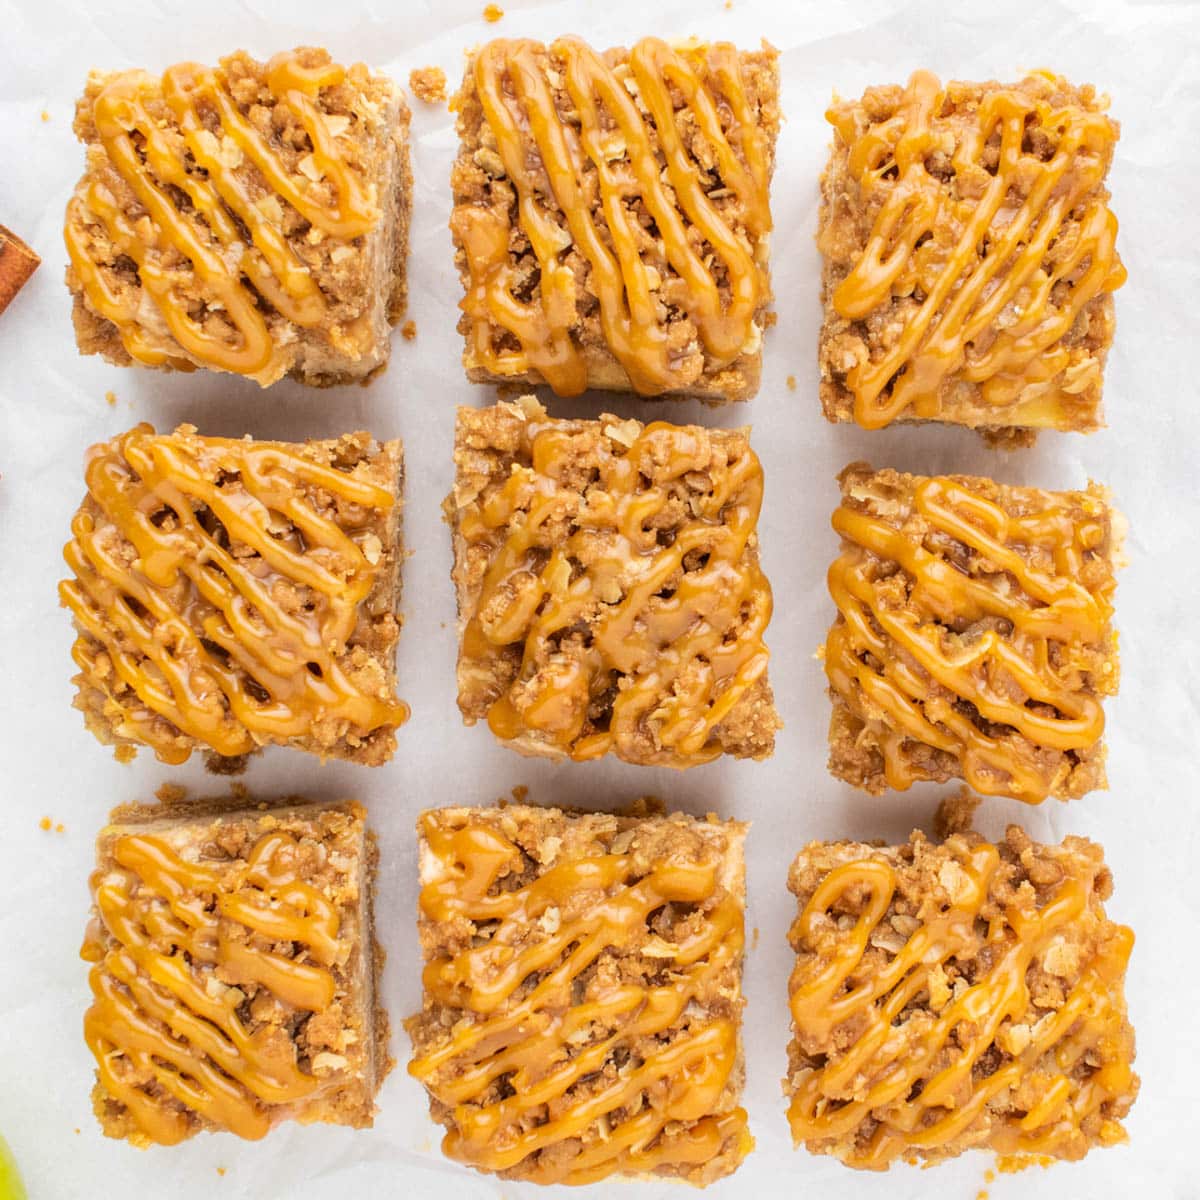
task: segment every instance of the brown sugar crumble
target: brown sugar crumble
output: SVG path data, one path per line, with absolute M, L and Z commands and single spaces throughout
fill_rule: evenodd
M 405 322 L 401 328 L 401 335 L 407 341 L 414 341 L 417 335 L 417 327 L 416 322 L 410 319 Z
M 412 69 L 409 75 L 410 88 L 419 100 L 429 105 L 446 103 L 447 98 L 446 86 L 447 82 L 445 71 L 436 65 Z
M 786 1087 L 793 1140 L 855 1168 L 882 1170 L 898 1159 L 930 1164 L 978 1147 L 1001 1154 L 999 1164 L 1081 1159 L 1091 1150 L 1127 1140 L 1122 1123 L 1138 1095 L 1134 1036 L 1127 1013 L 1123 986 L 1134 934 L 1105 915 L 1113 881 L 1099 845 L 1078 837 L 1041 845 L 1014 824 L 996 845 L 972 833 L 953 835 L 938 845 L 916 831 L 905 845 L 811 842 L 794 861 L 788 880 L 799 910 L 788 937 L 798 959 L 788 985 L 793 1030 Z
M 597 420 L 556 420 L 531 396 L 485 409 L 459 408 L 455 444 L 456 486 L 445 504 L 452 523 L 459 626 L 458 703 L 467 725 L 483 720 L 500 740 L 520 753 L 581 761 L 612 753 L 628 762 L 681 768 L 705 763 L 722 754 L 760 759 L 772 753 L 779 723 L 767 674 L 769 656 L 764 638 L 772 607 L 770 586 L 761 570 L 756 527 L 763 489 L 762 469 L 745 430 L 647 423 L 605 414 Z
M 973 427 L 1004 446 L 1028 444 L 1038 428 L 1088 432 L 1102 427 L 1101 398 L 1105 360 L 1115 326 L 1112 293 L 1125 282 L 1105 180 L 1120 127 L 1106 115 L 1108 100 L 1089 85 L 1077 86 L 1049 71 L 1033 72 L 1016 84 L 943 82 L 928 71 L 916 71 L 907 86 L 870 87 L 859 100 L 836 100 L 825 115 L 836 132 L 823 179 L 818 245 L 823 261 L 822 294 L 824 317 L 819 349 L 821 405 L 828 420 L 878 428 L 896 421 L 941 421 Z
M 825 642 L 824 664 L 832 703 L 829 767 L 836 777 L 876 795 L 907 788 L 916 781 L 962 779 L 977 792 L 1039 803 L 1049 797 L 1073 799 L 1106 785 L 1103 700 L 1118 690 L 1119 662 L 1112 616 L 1124 523 L 1101 485 L 1074 492 L 1007 486 L 979 476 L 916 476 L 855 462 L 839 475 L 843 500 L 831 519 L 843 545 L 826 578 L 838 614 Z
M 463 365 L 472 382 L 543 384 L 565 397 L 590 388 L 668 397 L 695 396 L 713 405 L 748 400 L 760 384 L 764 330 L 770 325 L 769 191 L 780 119 L 778 54 L 771 46 L 746 52 L 727 42 L 679 44 L 647 36 L 628 48 L 595 49 L 568 36 L 544 45 L 527 39 L 495 39 L 473 53 L 454 103 L 460 147 L 451 178 L 454 201 L 451 225 L 464 295 L 458 329 L 465 337 Z
M 74 131 L 87 148 L 86 169 L 68 205 L 64 232 L 70 263 L 67 271 L 78 349 L 119 365 L 171 370 L 214 369 L 249 377 L 265 387 L 287 374 L 316 387 L 355 382 L 376 374 L 389 359 L 391 327 L 399 321 L 407 295 L 406 265 L 411 196 L 407 105 L 397 85 L 360 64 L 342 66 L 320 48 L 304 47 L 261 62 L 240 51 L 213 66 L 178 63 L 156 78 L 142 71 L 92 72 L 76 109 Z
M 290 799 L 266 811 L 235 808 L 232 797 L 173 811 L 147 805 L 117 809 L 97 838 L 92 916 L 80 955 L 90 967 L 92 1002 L 84 1021 L 84 1037 L 97 1062 L 93 1107 L 104 1134 L 139 1146 L 176 1144 L 203 1130 L 222 1130 L 256 1141 L 285 1120 L 369 1127 L 373 1122 L 376 1092 L 392 1064 L 387 1052 L 387 1019 L 377 996 L 380 956 L 373 937 L 372 897 L 378 853 L 362 807 L 352 802 L 319 805 Z
M 63 553 L 73 577 L 60 584 L 60 599 L 75 619 L 76 700 L 88 729 L 125 763 L 139 746 L 149 746 L 164 763 L 179 764 L 195 750 L 215 754 L 213 764 L 238 765 L 267 743 L 285 744 L 320 755 L 378 765 L 390 757 L 409 708 L 394 695 L 401 552 L 402 450 L 400 441 L 381 443 L 364 431 L 302 444 L 203 437 L 190 425 L 161 436 L 144 424 L 90 450 L 85 471 L 87 491 Z M 167 580 L 144 566 L 153 546 L 177 564 Z
M 744 1077 L 741 1030 L 744 923 L 744 824 L 678 814 L 650 818 L 512 806 L 431 810 L 419 817 L 419 933 L 425 965 L 423 1010 L 405 1023 L 414 1047 L 409 1071 L 429 1092 L 431 1116 L 448 1130 L 441 1146 L 448 1157 L 506 1179 L 584 1185 L 617 1175 L 672 1176 L 700 1186 L 733 1172 L 753 1144 L 740 1100 Z

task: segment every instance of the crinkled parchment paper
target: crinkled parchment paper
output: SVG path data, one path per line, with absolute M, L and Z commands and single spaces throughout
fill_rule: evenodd
M 976 1197 L 992 1158 L 979 1153 L 929 1172 L 902 1167 L 878 1178 L 791 1149 L 778 1082 L 786 1066 L 787 862 L 810 838 L 901 837 L 929 822 L 941 788 L 875 798 L 855 794 L 826 775 L 824 676 L 813 655 L 832 614 L 823 579 L 836 543 L 828 524 L 838 468 L 855 458 L 917 471 L 969 471 L 1054 487 L 1105 481 L 1130 519 L 1129 558 L 1117 595 L 1123 654 L 1123 692 L 1108 705 L 1111 792 L 1035 809 L 989 800 L 978 819 L 989 834 L 1018 818 L 1039 839 L 1084 833 L 1105 843 L 1117 886 L 1109 911 L 1138 932 L 1128 988 L 1144 1090 L 1128 1122 L 1131 1145 L 987 1184 L 993 1199 L 1200 1196 L 1188 1163 L 1195 1126 L 1197 1062 L 1197 800 L 1200 472 L 1200 390 L 1194 374 L 1200 241 L 1200 7 L 1016 0 L 1001 4 L 668 1 L 543 4 L 506 0 L 500 24 L 482 21 L 482 1 L 268 0 L 8 0 L 0 5 L 0 218 L 41 251 L 45 265 L 0 321 L 0 948 L 0 1122 L 35 1197 L 310 1198 L 381 1196 L 515 1198 L 535 1190 L 488 1179 L 443 1161 L 421 1091 L 400 1066 L 384 1084 L 374 1131 L 283 1126 L 258 1145 L 205 1135 L 175 1149 L 140 1152 L 100 1137 L 89 1107 L 92 1065 L 80 1032 L 89 989 L 77 951 L 86 918 L 93 835 L 114 803 L 147 799 L 167 780 L 216 792 L 198 762 L 174 771 L 145 754 L 123 767 L 91 739 L 71 705 L 70 623 L 54 595 L 86 446 L 146 419 L 162 430 L 186 420 L 213 434 L 301 438 L 361 427 L 406 440 L 408 471 L 401 692 L 414 708 L 393 763 L 376 771 L 271 749 L 244 776 L 255 795 L 356 796 L 368 805 L 383 848 L 377 926 L 389 954 L 385 982 L 398 1060 L 408 1057 L 399 1019 L 419 1005 L 413 819 L 424 805 L 488 802 L 524 784 L 535 802 L 611 806 L 645 793 L 696 813 L 711 810 L 753 822 L 748 848 L 747 1101 L 758 1149 L 713 1196 Z M 487 403 L 492 391 L 464 382 L 455 327 L 458 287 L 450 259 L 448 173 L 456 142 L 449 113 L 414 101 L 415 217 L 409 278 L 415 341 L 396 338 L 391 368 L 370 387 L 311 392 L 286 381 L 267 391 L 227 376 L 140 373 L 76 355 L 59 223 L 83 156 L 71 133 L 72 107 L 88 70 L 211 60 L 238 46 L 264 56 L 299 43 L 325 44 L 341 59 L 363 59 L 406 83 L 410 68 L 438 63 L 456 84 L 464 48 L 495 34 L 545 36 L 576 31 L 602 47 L 649 34 L 771 41 L 781 49 L 785 116 L 773 191 L 773 269 L 779 325 L 767 336 L 763 388 L 754 403 L 721 412 L 620 398 L 557 403 L 553 410 L 753 424 L 767 482 L 761 546 L 775 595 L 771 675 L 786 728 L 769 763 L 720 762 L 682 774 L 606 762 L 560 766 L 524 761 L 457 719 L 449 540 L 438 507 L 450 484 L 454 405 Z M 813 241 L 828 99 L 931 67 L 946 77 L 1007 79 L 1044 64 L 1108 90 L 1123 131 L 1111 180 L 1129 282 L 1117 297 L 1119 331 L 1106 382 L 1109 430 L 1090 437 L 1045 434 L 1034 451 L 996 454 L 964 431 L 931 427 L 869 433 L 825 424 L 816 397 L 818 260 Z M 653 1183 L 596 1188 L 649 1198 L 681 1194 L 675 1185 Z M 62 834 L 38 828 L 43 815 L 66 825 Z

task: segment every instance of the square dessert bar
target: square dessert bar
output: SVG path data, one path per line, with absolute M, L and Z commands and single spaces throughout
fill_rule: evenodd
M 77 699 L 89 730 L 126 762 L 144 745 L 166 763 L 182 763 L 196 747 L 210 751 L 210 764 L 236 769 L 234 761 L 270 742 L 376 766 L 389 758 L 409 709 L 395 697 L 394 655 L 399 626 L 402 447 L 398 440 L 380 444 L 365 432 L 301 444 L 202 437 L 190 425 L 160 436 L 145 424 L 89 450 L 85 467 L 87 494 L 75 516 L 64 556 L 75 577 L 60 584 L 60 599 L 74 617 Z
M 87 149 L 86 169 L 67 208 L 65 231 L 77 343 L 84 354 L 102 354 L 109 362 L 189 371 L 201 367 L 244 375 L 266 387 L 286 374 L 317 387 L 362 380 L 387 363 L 390 329 L 405 309 L 411 178 L 407 137 L 409 111 L 397 86 L 359 64 L 344 68 L 319 49 L 301 48 L 260 63 L 241 51 L 222 59 L 216 68 L 181 62 L 156 78 L 142 71 L 92 72 L 76 111 L 75 132 Z
M 451 174 L 454 203 L 451 224 L 465 296 L 459 328 L 465 337 L 464 365 L 471 380 L 545 384 L 564 397 L 590 388 L 700 397 L 711 403 L 749 399 L 759 388 L 762 332 L 771 321 L 768 246 L 771 225 L 769 187 L 780 120 L 777 51 L 744 52 L 727 43 L 667 43 L 648 36 L 631 48 L 594 51 L 573 36 L 546 45 L 530 40 L 496 40 L 473 52 L 456 99 L 460 152 Z
M 1091 1148 L 1125 1141 L 1122 1123 L 1137 1096 L 1133 1032 L 1127 1019 L 1123 984 L 1134 933 L 1107 919 L 1103 904 L 1112 889 L 1101 846 L 1074 836 L 1056 845 L 1037 844 L 1014 825 L 1003 842 L 993 845 L 972 834 L 954 834 L 939 846 L 915 831 L 906 845 L 887 847 L 849 842 L 810 844 L 796 859 L 788 880 L 800 908 L 789 937 L 798 958 L 789 983 L 793 1034 L 785 1089 L 793 1138 L 812 1152 L 834 1155 L 853 1168 L 886 1169 L 896 1158 L 937 1162 L 976 1147 L 1035 1161 L 1082 1158 Z
M 841 473 L 842 502 L 832 519 L 843 545 L 827 576 L 838 614 L 825 642 L 824 659 L 832 703 L 830 770 L 839 778 L 875 794 L 922 780 L 964 779 L 976 791 L 1037 803 L 1052 795 L 1066 800 L 1105 786 L 1102 699 L 1118 690 L 1117 636 L 1110 622 L 1123 523 L 1100 486 L 1067 493 L 1001 485 L 983 477 L 914 477 L 858 463 Z
M 836 132 L 822 187 L 818 242 L 824 261 L 822 292 L 825 314 L 819 353 L 822 404 L 827 419 L 876 429 L 896 421 L 933 420 L 980 428 L 991 441 L 1029 443 L 1038 429 L 1089 431 L 1100 428 L 1103 369 L 1114 326 L 1112 293 L 1126 277 L 1115 247 L 1117 227 L 1104 183 L 1120 128 L 1105 113 L 1108 99 L 1047 72 L 1033 73 L 1017 84 L 941 82 L 922 70 L 905 86 L 870 87 L 859 101 L 835 101 L 827 115 Z
M 418 822 L 420 875 L 419 930 L 425 962 L 423 1011 L 405 1023 L 415 1048 L 409 1070 L 429 1091 L 432 1117 L 447 1127 L 442 1150 L 451 1158 L 509 1179 L 581 1185 L 615 1175 L 674 1176 L 700 1186 L 734 1171 L 753 1144 L 739 1100 L 744 1076 L 740 1033 L 744 908 L 743 824 L 685 816 L 616 816 L 516 806 L 493 809 L 451 808 L 424 812 Z
M 610 753 L 632 763 L 688 767 L 724 754 L 761 759 L 772 752 L 779 722 L 767 678 L 768 653 L 762 640 L 773 606 L 769 586 L 759 567 L 756 526 L 762 495 L 762 470 L 744 431 L 617 420 L 555 420 L 531 397 L 481 410 L 459 408 L 455 448 L 456 484 L 446 506 L 453 533 L 459 624 L 458 703 L 468 725 L 484 718 L 499 739 L 524 754 L 584 760 Z
M 282 1120 L 371 1126 L 375 1095 L 389 1068 L 386 1015 L 378 1005 L 376 978 L 381 957 L 374 940 L 371 902 L 377 851 L 362 808 L 353 802 L 325 806 L 296 802 L 255 809 L 243 798 L 217 806 L 189 804 L 117 810 L 97 840 L 97 872 L 92 876 L 93 916 L 81 953 L 89 963 L 93 1002 L 84 1019 L 85 1039 L 97 1062 L 93 1107 L 105 1134 L 140 1145 L 177 1143 L 204 1129 L 258 1140 Z

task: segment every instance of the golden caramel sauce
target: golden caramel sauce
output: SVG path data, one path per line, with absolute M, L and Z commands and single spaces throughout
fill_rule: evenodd
M 990 1100 L 1035 1074 L 1046 1077 L 1041 1101 L 1019 1120 L 991 1123 L 981 1144 L 1003 1153 L 1077 1157 L 1081 1125 L 1107 1102 L 1129 1091 L 1133 1076 L 1122 1046 L 1125 1016 L 1121 984 L 1133 943 L 1132 931 L 1118 925 L 1083 968 L 1061 1007 L 1032 1024 L 1030 1042 L 990 1074 L 976 1078 L 974 1069 L 1006 1021 L 1021 1022 L 1033 1011 L 1025 975 L 1036 958 L 1087 911 L 1090 879 L 1065 877 L 1042 907 L 1022 901 L 1006 908 L 1003 919 L 984 923 L 981 913 L 1000 858 L 996 846 L 981 843 L 955 858 L 967 881 L 957 899 L 918 927 L 884 969 L 865 975 L 860 968 L 872 935 L 886 914 L 897 884 L 894 868 L 880 858 L 849 862 L 829 872 L 804 908 L 791 933 L 800 939 L 804 956 L 792 974 L 790 1007 L 796 1031 L 826 1040 L 839 1026 L 853 1031 L 853 1042 L 820 1067 L 799 1070 L 788 1115 L 795 1141 L 846 1137 L 867 1120 L 879 1122 L 870 1137 L 845 1160 L 852 1166 L 879 1170 L 913 1150 L 931 1152 L 960 1136 L 984 1111 Z M 895 1025 L 911 1002 L 928 991 L 930 974 L 955 957 L 982 964 L 975 981 L 926 1021 Z M 853 928 L 830 927 L 830 913 L 848 897 L 865 898 Z M 1070 1073 L 1085 1056 L 1102 1063 L 1081 1082 Z M 1109 1136 L 1119 1141 L 1121 1127 L 1112 1121 Z
M 575 459 L 570 425 L 532 421 L 524 427 L 531 467 L 518 469 L 474 511 L 463 514 L 459 528 L 468 544 L 489 544 L 492 559 L 463 638 L 462 657 L 482 662 L 514 643 L 524 647 L 516 683 L 492 704 L 487 721 L 498 737 L 509 741 L 531 731 L 579 761 L 608 753 L 637 758 L 632 745 L 646 722 L 653 725 L 665 766 L 686 767 L 712 760 L 722 751 L 712 732 L 767 670 L 768 652 L 762 639 L 773 609 L 769 585 L 747 546 L 755 533 L 763 489 L 761 464 L 749 447 L 719 473 L 716 486 L 678 526 L 670 545 L 660 545 L 653 519 L 671 503 L 672 493 L 661 483 L 644 488 L 638 466 L 647 457 L 667 482 L 710 467 L 708 446 L 689 429 L 658 422 L 645 426 L 625 454 L 607 454 L 568 535 L 537 571 L 532 564 L 543 526 L 560 512 L 563 492 L 557 483 Z M 620 680 L 607 729 L 584 734 L 590 703 L 608 690 L 615 677 Z M 541 662 L 555 637 L 579 622 L 588 622 L 590 643 Z M 704 566 L 681 573 L 684 559 L 694 551 L 708 556 Z M 538 694 L 514 700 L 516 688 L 536 675 Z M 589 564 L 576 578 L 571 563 L 582 560 Z M 658 594 L 669 585 L 675 587 L 669 598 Z
M 719 1155 L 733 1137 L 744 1154 L 751 1143 L 743 1109 L 715 1113 L 739 1056 L 736 1018 L 684 1013 L 706 982 L 740 960 L 744 942 L 743 913 L 735 896 L 719 894 L 716 860 L 660 861 L 647 868 L 627 855 L 611 853 L 560 863 L 519 889 L 493 891 L 502 874 L 521 869 L 522 851 L 501 833 L 481 822 L 450 830 L 425 817 L 420 830 L 438 864 L 438 876 L 420 891 L 422 918 L 440 923 L 458 918 L 497 924 L 488 941 L 426 964 L 423 984 L 429 1000 L 464 1012 L 441 1045 L 412 1061 L 408 1070 L 440 1101 L 453 1109 L 453 1127 L 442 1143 L 445 1154 L 483 1170 L 502 1171 L 522 1165 L 523 1177 L 542 1183 L 586 1184 L 616 1173 L 652 1172 L 663 1166 L 700 1165 Z M 645 932 L 648 918 L 664 904 L 700 905 L 716 899 L 715 903 L 673 948 L 667 985 L 589 984 L 583 999 L 574 994 L 578 982 L 607 947 L 627 945 Z M 604 1067 L 616 1050 L 671 1031 L 676 1035 L 603 1087 L 571 1103 L 565 1098 L 573 1087 Z M 527 1157 L 579 1137 L 583 1146 L 571 1157 L 543 1155 L 530 1168 Z M 596 900 L 576 916 L 562 913 L 583 893 Z M 503 1075 L 508 1078 L 507 1099 L 491 1099 L 488 1092 Z M 546 933 L 521 944 L 524 932 L 539 925 Z M 613 1123 L 612 1113 L 628 1107 L 635 1113 Z
M 639 394 L 658 394 L 682 385 L 656 295 L 658 271 L 642 257 L 645 234 L 632 205 L 639 200 L 657 226 L 662 255 L 685 285 L 685 303 L 707 357 L 720 367 L 735 360 L 752 337 L 754 316 L 769 295 L 764 265 L 749 245 L 769 233 L 770 146 L 743 88 L 736 49 L 724 42 L 703 49 L 708 65 L 656 38 L 644 38 L 630 51 L 627 77 L 575 37 L 557 39 L 548 50 L 578 119 L 578 127 L 558 111 L 547 73 L 545 46 L 531 40 L 495 40 L 481 49 L 474 59 L 474 84 L 506 175 L 517 192 L 517 229 L 527 237 L 538 264 L 540 296 L 526 302 L 514 294 L 518 281 L 509 250 L 515 231 L 506 210 L 459 204 L 451 224 L 465 254 L 471 282 L 461 308 L 472 320 L 471 355 L 493 374 L 518 375 L 535 370 L 559 395 L 576 395 L 587 387 L 587 362 L 571 334 L 577 320 L 575 279 L 564 259 L 572 245 L 588 262 L 606 344 Z M 746 234 L 733 230 L 703 188 L 700 173 L 678 131 L 672 88 L 713 152 L 723 187 L 735 192 L 745 212 Z M 493 340 L 497 328 L 515 337 L 519 350 L 497 350 Z M 594 170 L 602 221 L 597 221 L 587 177 Z M 642 114 L 627 85 L 634 86 L 650 113 Z M 723 266 L 724 284 L 719 284 L 715 264 Z
M 93 1002 L 84 1019 L 85 1040 L 97 1060 L 99 1081 L 108 1096 L 124 1105 L 141 1134 L 151 1142 L 172 1145 L 196 1132 L 198 1119 L 251 1140 L 263 1137 L 278 1114 L 272 1110 L 308 1098 L 324 1085 L 298 1063 L 295 1047 L 279 1026 L 250 1027 L 239 1010 L 246 996 L 240 986 L 257 983 L 288 1009 L 321 1013 L 333 1004 L 336 983 L 328 967 L 344 959 L 337 910 L 326 897 L 296 874 L 297 843 L 291 835 L 275 831 L 260 837 L 243 865 L 232 870 L 185 861 L 164 839 L 148 834 L 119 836 L 112 847 L 113 866 L 97 872 L 92 881 L 97 918 L 80 953 L 89 963 Z M 265 948 L 264 944 L 295 943 L 301 952 L 293 959 Z
M 181 763 L 190 753 L 173 732 L 146 716 L 141 706 L 225 757 L 246 754 L 265 742 L 301 737 L 319 720 L 347 721 L 360 733 L 404 723 L 409 708 L 385 694 L 365 693 L 339 664 L 378 574 L 358 543 L 372 511 L 387 511 L 395 502 L 387 489 L 300 456 L 284 444 L 156 433 L 146 424 L 89 451 L 85 472 L 90 501 L 76 514 L 64 556 L 76 578 L 60 583 L 60 597 L 80 627 L 72 655 L 90 685 L 102 689 L 123 714 L 119 735 L 150 745 L 164 762 Z M 320 488 L 361 521 L 335 522 L 304 499 L 304 487 Z M 279 600 L 304 588 L 312 605 L 296 611 Z M 275 536 L 276 513 L 288 521 L 288 536 Z M 136 703 L 115 692 L 117 681 L 132 689 Z M 215 531 L 202 522 L 203 509 L 220 525 Z M 239 482 L 221 485 L 222 474 Z
M 915 487 L 912 506 L 931 532 L 919 542 L 904 531 L 845 503 L 834 512 L 833 527 L 843 536 L 843 551 L 829 569 L 827 585 L 843 619 L 832 628 L 826 641 L 825 668 L 832 689 L 878 738 L 888 785 L 900 791 L 929 776 L 911 756 L 917 742 L 956 756 L 965 781 L 978 792 L 1008 795 L 1034 804 L 1045 799 L 1053 782 L 1038 749 L 1083 750 L 1100 742 L 1105 721 L 1099 698 L 1084 689 L 1085 654 L 1108 637 L 1113 579 L 1092 592 L 1077 579 L 1085 552 L 1099 547 L 1107 535 L 1102 505 L 1082 520 L 1077 511 L 1047 492 L 1045 509 L 1017 517 L 950 478 L 922 479 Z M 995 574 L 973 578 L 927 544 L 939 533 L 975 550 Z M 911 588 L 906 608 L 887 602 L 896 580 L 880 569 L 883 563 L 898 564 Z M 967 700 L 986 722 L 1012 727 L 1022 738 L 992 736 L 955 705 Z M 987 619 L 1009 622 L 1009 634 L 991 627 L 961 640 L 952 630 Z M 1053 569 L 1030 565 L 1020 550 L 1037 547 L 1051 554 Z M 931 695 L 931 684 L 950 696 Z
M 305 328 L 317 327 L 328 313 L 325 296 L 283 233 L 281 199 L 322 234 L 348 242 L 369 232 L 380 217 L 375 198 L 342 152 L 319 104 L 320 90 L 342 85 L 347 73 L 340 65 L 305 66 L 293 51 L 268 62 L 266 85 L 275 103 L 288 106 L 309 137 L 314 168 L 337 196 L 333 205 L 312 198 L 309 178 L 293 172 L 233 100 L 222 71 L 187 62 L 167 69 L 160 81 L 137 71 L 116 75 L 94 99 L 92 115 L 109 166 L 129 188 L 146 217 L 133 219 L 101 171 L 69 202 L 65 232 L 68 254 L 92 309 L 116 327 L 130 356 L 140 363 L 188 368 L 197 364 L 271 381 L 279 352 L 260 307 L 260 297 L 291 322 Z M 182 353 L 172 353 L 169 341 L 149 330 L 137 307 L 119 297 L 90 253 L 91 226 L 99 223 L 116 254 L 128 256 L 137 266 L 143 296 L 151 301 Z M 197 292 L 208 309 L 219 311 L 235 333 L 207 328 L 194 310 Z M 156 120 L 146 105 L 161 100 L 171 112 L 172 127 Z
M 913 75 L 896 116 L 877 124 L 861 126 L 847 108 L 826 114 L 848 152 L 849 173 L 858 183 L 863 203 L 881 202 L 863 255 L 833 293 L 832 304 L 839 316 L 861 321 L 896 295 L 920 300 L 893 344 L 877 359 L 859 362 L 849 370 L 845 384 L 854 394 L 854 419 L 865 428 L 880 428 L 902 416 L 936 420 L 941 408 L 940 387 L 952 375 L 977 384 L 983 403 L 999 410 L 1033 396 L 1042 408 L 1072 403 L 1071 385 L 1061 376 L 1071 359 L 1062 341 L 1092 298 L 1120 287 L 1127 276 L 1115 249 L 1117 223 L 1102 192 L 1104 173 L 1119 131 L 1105 115 L 1079 106 L 1055 107 L 1014 87 L 986 93 L 977 112 L 961 122 L 939 116 L 946 96 L 936 75 L 920 70 Z M 1058 140 L 1048 160 L 1021 147 L 1031 118 Z M 930 156 L 950 150 L 959 186 L 949 187 L 927 169 Z M 1068 218 L 1079 224 L 1069 252 L 1048 263 L 1046 257 Z M 993 172 L 983 165 L 988 142 L 999 135 L 999 158 Z M 1056 284 L 1069 283 L 1066 299 L 1056 299 Z

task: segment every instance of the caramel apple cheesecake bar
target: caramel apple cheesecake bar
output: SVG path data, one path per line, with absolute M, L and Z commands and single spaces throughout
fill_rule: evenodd
M 772 752 L 779 723 L 767 677 L 768 654 L 763 638 L 773 608 L 770 587 L 759 566 L 757 523 L 763 488 L 762 470 L 744 429 L 722 430 L 602 417 L 598 420 L 553 419 L 533 397 L 480 410 L 459 408 L 455 449 L 456 483 L 446 507 L 452 528 L 459 623 L 458 702 L 467 724 L 483 719 L 502 742 L 525 754 L 584 760 L 611 753 L 631 763 L 685 768 L 723 755 L 761 759 Z
M 420 880 L 419 929 L 425 963 L 423 1012 L 405 1022 L 415 1051 L 408 1071 L 427 1087 L 433 1118 L 445 1125 L 444 1153 L 481 1171 L 541 1183 L 587 1184 L 615 1175 L 668 1175 L 702 1186 L 735 1170 L 753 1144 L 739 1100 L 744 1078 L 741 1037 L 745 825 L 710 817 L 580 814 L 522 806 L 491 809 L 451 808 L 425 812 L 418 823 Z
M 966 476 L 920 477 L 858 463 L 841 473 L 842 502 L 832 518 L 843 544 L 827 578 L 838 612 L 823 651 L 832 704 L 830 768 L 835 776 L 873 793 L 909 787 L 914 781 L 961 778 L 976 791 L 1037 803 L 1050 796 L 1066 799 L 1106 786 L 1103 700 L 1118 688 L 1117 636 L 1110 621 L 1124 524 L 1103 487 L 1057 492 Z
M 1100 427 L 1103 371 L 1114 328 L 1112 293 L 1126 278 L 1115 244 L 1117 229 L 1105 181 L 1119 134 L 1103 96 L 1048 72 L 1035 72 L 1016 84 L 941 82 L 928 71 L 918 71 L 906 86 L 870 87 L 859 100 L 836 100 L 827 115 L 834 129 L 833 147 L 823 178 L 818 242 L 824 263 L 822 293 L 825 312 L 819 351 L 822 402 L 826 418 L 874 429 L 896 421 L 933 420 L 979 428 L 993 441 L 1027 444 L 1040 428 L 1087 432 Z
M 371 1126 L 378 1089 L 389 1068 L 387 1019 L 377 996 L 378 951 L 372 924 L 372 891 L 377 854 L 363 808 L 354 803 L 319 805 L 298 801 L 256 808 L 244 798 L 219 804 L 119 809 L 97 839 L 97 869 L 92 878 L 93 915 L 81 952 L 90 965 L 92 1003 L 84 1019 L 84 1034 L 98 1065 L 92 1103 L 104 1134 L 140 1145 L 175 1144 L 205 1129 L 258 1140 L 283 1120 Z
M 749 399 L 758 389 L 763 331 L 769 322 L 769 188 L 780 121 L 777 52 L 768 46 L 749 53 L 726 43 L 669 43 L 648 36 L 629 49 L 594 50 L 573 36 L 549 43 L 496 39 L 472 53 L 456 100 L 460 152 L 452 173 L 454 203 L 451 224 L 463 290 L 464 365 L 471 380 L 545 384 L 564 397 L 592 388 L 701 398 L 712 403 Z
M 1020 1162 L 1083 1158 L 1090 1150 L 1126 1140 L 1122 1122 L 1137 1096 L 1139 1080 L 1133 1072 L 1134 1034 L 1127 1017 L 1123 985 L 1134 933 L 1105 916 L 1113 882 L 1099 845 L 1071 836 L 1058 845 L 1038 844 L 1012 825 L 1003 841 L 992 845 L 973 833 L 956 833 L 937 845 L 915 831 L 906 845 L 812 842 L 795 860 L 788 882 L 800 908 L 789 937 L 797 958 L 789 985 L 793 1032 L 785 1090 L 792 1137 L 812 1152 L 835 1155 L 850 1167 L 882 1170 L 898 1159 L 934 1163 L 973 1148 L 989 1149 Z
M 189 62 L 172 66 L 159 78 L 143 71 L 93 72 L 77 108 L 75 131 L 87 150 L 85 171 L 66 210 L 65 234 L 78 349 L 116 363 L 189 371 L 199 367 L 240 374 L 266 387 L 286 375 L 317 386 L 364 380 L 388 362 L 390 330 L 405 309 L 411 178 L 407 134 L 410 114 L 399 88 L 360 64 L 340 66 L 323 50 L 303 47 L 260 62 L 239 51 L 212 68 Z
M 60 599 L 74 617 L 77 699 L 88 729 L 126 761 L 146 745 L 164 762 L 181 763 L 197 748 L 209 751 L 211 764 L 231 769 L 239 758 L 271 742 L 376 766 L 389 758 L 409 709 L 395 697 L 395 649 L 399 628 L 402 447 L 398 441 L 379 443 L 366 432 L 302 444 L 203 437 L 188 425 L 162 436 L 143 424 L 89 451 L 85 467 L 87 494 L 74 518 L 64 555 L 74 577 L 60 584 Z

